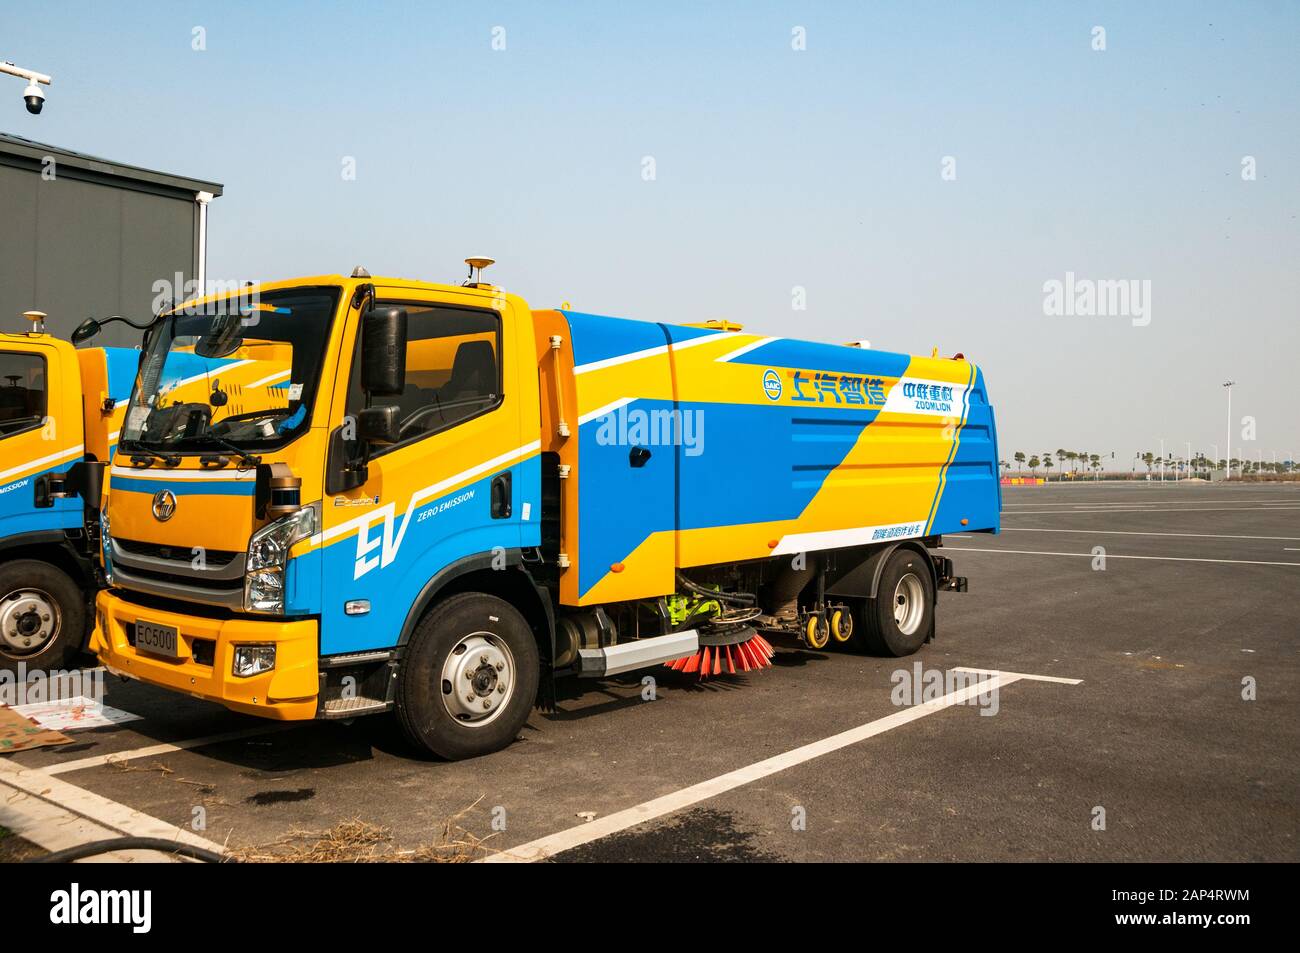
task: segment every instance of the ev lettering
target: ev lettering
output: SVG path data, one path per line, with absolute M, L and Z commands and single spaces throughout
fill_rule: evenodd
M 354 580 L 360 578 L 376 568 L 384 568 L 395 562 L 413 515 L 419 510 L 419 515 L 416 521 L 421 523 L 474 498 L 476 491 L 470 489 L 433 504 L 422 507 L 416 505 L 413 497 L 401 521 L 400 526 L 395 528 L 396 519 L 394 506 L 392 502 L 382 510 L 383 528 L 379 536 L 371 538 L 372 518 L 363 521 L 358 528 L 356 558 L 354 566 Z M 377 555 L 371 555 L 377 549 Z

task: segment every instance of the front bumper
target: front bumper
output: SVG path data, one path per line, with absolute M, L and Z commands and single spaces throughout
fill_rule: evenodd
M 140 606 L 105 589 L 96 598 L 96 622 L 89 646 L 109 671 L 220 704 L 232 710 L 271 719 L 304 720 L 316 717 L 318 686 L 318 623 L 314 620 L 288 621 L 266 621 L 254 619 L 215 619 Z M 175 660 L 136 650 L 128 636 L 138 619 L 177 627 L 179 658 Z M 276 661 L 274 670 L 245 678 L 235 677 L 231 671 L 235 643 L 276 644 Z M 196 660 L 196 640 L 200 640 L 200 658 Z

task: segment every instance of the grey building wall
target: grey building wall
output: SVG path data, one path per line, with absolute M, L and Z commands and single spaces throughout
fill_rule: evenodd
M 197 275 L 200 215 L 196 192 L 222 193 L 220 185 L 127 166 L 0 134 L 0 329 L 13 332 L 28 327 L 20 312 L 32 309 L 48 312 L 47 328 L 66 339 L 84 318 L 119 314 L 137 321 L 148 320 L 156 296 L 155 281 L 174 283 L 178 272 L 188 281 Z M 118 322 L 105 328 L 92 344 L 136 346 L 141 335 Z M 53 159 L 54 178 L 42 177 L 42 170 L 50 168 Z

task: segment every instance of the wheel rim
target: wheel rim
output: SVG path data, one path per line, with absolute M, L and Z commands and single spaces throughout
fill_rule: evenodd
M 832 617 L 831 624 L 831 633 L 837 642 L 842 643 L 849 641 L 853 632 L 853 621 L 851 612 L 847 610 L 837 610 Z
M 448 713 L 463 724 L 474 727 L 484 726 L 496 719 L 507 706 L 514 693 L 516 674 L 513 656 L 506 644 L 491 633 L 479 631 L 471 634 L 460 640 L 448 655 L 442 670 L 441 694 Z
M 56 600 L 43 590 L 24 588 L 9 593 L 0 599 L 0 652 L 11 657 L 29 657 L 42 651 L 58 634 L 61 624 L 61 614 Z
M 896 587 L 894 597 L 894 616 L 896 624 L 902 634 L 911 636 L 919 629 L 925 613 L 924 598 L 924 589 L 919 578 L 913 573 L 908 572 L 900 579 Z
M 821 616 L 809 616 L 806 626 L 805 635 L 809 646 L 815 649 L 825 648 L 829 638 L 828 624 Z

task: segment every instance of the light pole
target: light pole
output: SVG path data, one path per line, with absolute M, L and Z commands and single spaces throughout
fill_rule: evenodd
M 45 96 L 39 86 L 52 84 L 52 78 L 45 74 L 17 66 L 11 62 L 0 62 L 0 72 L 20 78 L 28 80 L 28 84 L 23 93 L 26 109 L 30 114 L 37 115 L 42 111 Z
M 1226 470 L 1225 479 L 1231 479 L 1231 441 L 1232 423 L 1231 400 L 1231 388 L 1235 382 L 1230 380 L 1222 384 L 1227 390 L 1227 454 L 1225 460 L 1225 464 Z

